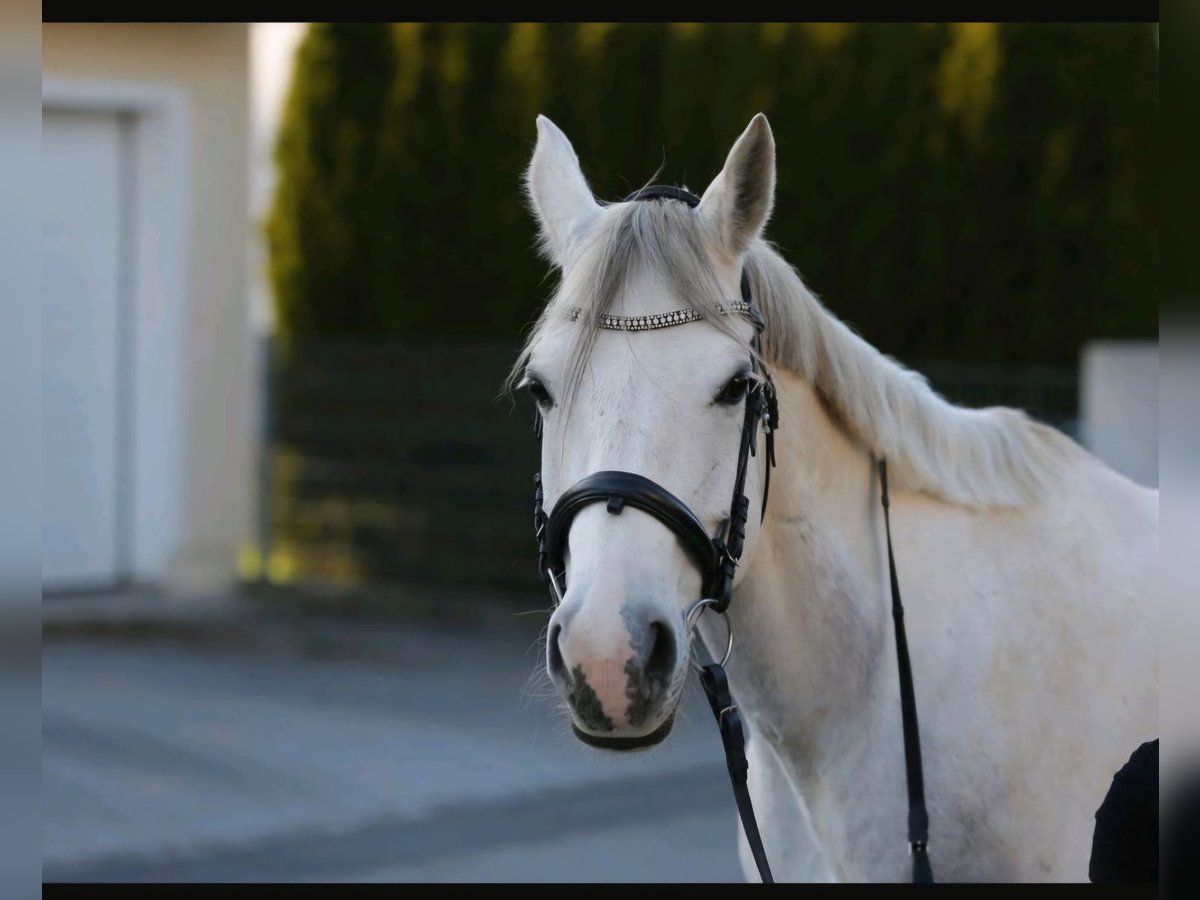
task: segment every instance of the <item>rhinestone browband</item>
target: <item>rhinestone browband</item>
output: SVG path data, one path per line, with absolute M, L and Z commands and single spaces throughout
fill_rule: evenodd
M 663 313 L 639 316 L 617 316 L 606 314 L 600 316 L 598 324 L 601 329 L 623 331 L 639 331 L 659 329 L 703 320 L 703 313 L 690 308 Z M 752 305 L 742 300 L 730 304 L 718 307 L 718 313 L 724 315 L 748 313 L 752 311 Z M 578 307 L 569 307 L 564 311 L 568 321 L 577 321 L 585 311 Z

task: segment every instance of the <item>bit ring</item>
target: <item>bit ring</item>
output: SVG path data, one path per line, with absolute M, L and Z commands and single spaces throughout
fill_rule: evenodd
M 695 628 L 701 615 L 707 607 L 716 605 L 718 601 L 713 598 L 702 598 L 692 605 L 685 617 L 689 631 Z M 728 640 L 724 656 L 720 663 L 721 668 L 725 667 L 731 658 L 734 638 L 732 624 L 725 609 L 719 613 L 724 620 L 728 631 Z M 703 667 L 698 665 L 693 658 L 690 663 L 696 671 L 703 671 Z

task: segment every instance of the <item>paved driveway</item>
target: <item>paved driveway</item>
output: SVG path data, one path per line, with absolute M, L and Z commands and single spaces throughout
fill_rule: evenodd
M 692 688 L 671 739 L 651 752 L 618 756 L 586 748 L 571 736 L 560 711 L 529 684 L 536 653 L 527 631 L 471 632 L 394 627 L 372 630 L 373 646 L 389 649 L 368 659 L 328 649 L 346 636 L 325 639 L 323 658 L 247 645 L 227 647 L 157 640 L 49 639 L 43 651 L 43 873 L 45 880 L 304 881 L 740 881 L 735 845 L 735 809 L 725 775 L 719 742 L 698 688 Z

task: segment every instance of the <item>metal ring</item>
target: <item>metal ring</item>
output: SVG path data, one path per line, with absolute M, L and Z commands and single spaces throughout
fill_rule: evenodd
M 706 607 L 710 605 L 716 605 L 718 601 L 713 598 L 702 598 L 694 603 L 689 609 L 685 616 L 685 619 L 689 630 L 695 627 L 696 621 L 700 612 Z
M 695 628 L 700 615 L 706 607 L 715 605 L 719 602 L 713 598 L 702 598 L 692 605 L 684 618 L 690 631 Z M 728 639 L 725 654 L 720 663 L 722 669 L 726 666 L 732 655 L 733 643 L 733 628 L 726 611 L 722 610 L 719 614 L 725 621 L 728 632 Z M 697 671 L 703 671 L 703 667 L 699 665 L 692 658 L 691 665 Z
M 547 574 L 549 578 L 552 591 L 554 595 L 556 608 L 563 602 L 563 594 L 558 584 L 556 576 L 551 568 L 547 568 Z

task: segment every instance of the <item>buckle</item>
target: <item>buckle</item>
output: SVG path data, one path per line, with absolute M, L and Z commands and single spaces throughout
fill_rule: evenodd
M 722 566 L 729 564 L 734 570 L 740 565 L 740 561 L 732 555 L 727 544 L 723 541 L 720 548 Z

